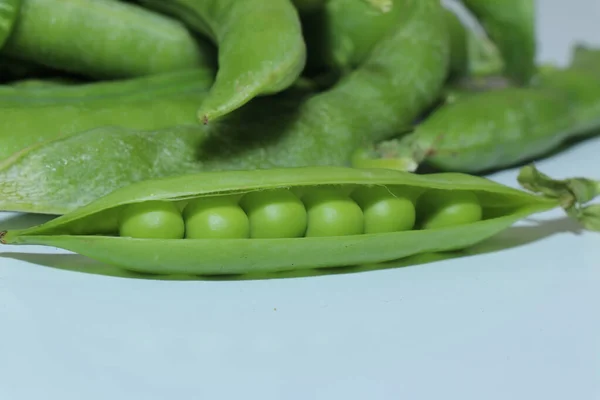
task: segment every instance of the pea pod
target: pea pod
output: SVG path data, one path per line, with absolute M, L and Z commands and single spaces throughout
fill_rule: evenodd
M 6 41 L 11 34 L 19 13 L 21 5 L 21 0 L 0 0 L 0 48 L 1 50 Z
M 141 180 L 201 171 L 334 165 L 346 166 L 350 164 L 353 151 L 360 146 L 392 136 L 399 129 L 407 125 L 438 97 L 446 75 L 448 50 L 441 6 L 437 0 L 406 1 L 406 12 L 402 21 L 384 40 L 380 41 L 364 63 L 329 90 L 319 93 L 286 93 L 258 98 L 214 124 L 183 124 L 162 129 L 146 130 L 105 126 L 80 132 L 71 136 L 39 143 L 22 150 L 0 164 L 0 210 L 62 214 L 118 188 Z M 3 142 L 11 143 L 13 139 L 4 137 Z M 42 175 L 44 179 L 31 178 Z
M 328 68 L 346 73 L 355 68 L 363 62 L 379 40 L 383 38 L 390 29 L 400 22 L 402 13 L 405 12 L 404 0 L 390 0 L 383 4 L 374 4 L 369 1 L 361 0 L 328 0 L 323 7 L 312 13 L 303 17 L 303 23 L 308 50 L 308 55 L 310 67 L 316 69 Z
M 454 173 L 418 175 L 393 170 L 326 167 L 304 167 L 306 168 L 209 172 L 141 182 L 122 188 L 72 212 L 35 227 L 1 233 L 4 244 L 54 246 L 75 252 L 106 263 L 134 271 L 159 274 L 192 274 L 215 275 L 331 267 L 383 262 L 431 252 L 463 249 L 493 236 L 528 215 L 583 200 L 581 192 L 573 193 L 561 187 L 560 197 L 536 195 L 495 183 L 484 178 Z M 244 197 L 260 192 L 279 191 L 294 193 L 305 202 L 308 219 L 302 236 L 282 230 L 279 237 L 249 237 L 247 228 L 232 231 L 231 236 L 184 238 L 189 219 L 175 212 L 197 202 L 207 202 L 208 207 L 243 202 Z M 361 210 L 357 204 L 348 199 L 341 208 L 338 203 L 316 202 L 313 193 L 321 191 L 337 192 L 336 199 L 341 199 L 354 191 L 382 187 L 390 191 L 390 196 L 402 195 L 412 200 L 417 207 L 421 198 L 434 189 L 437 197 L 471 194 L 481 209 L 479 218 L 455 217 L 452 223 L 447 217 L 442 225 L 375 233 L 364 233 L 362 220 L 356 217 Z M 131 207 L 157 213 L 141 219 L 142 226 L 131 229 Z M 333 218 L 311 220 L 310 216 L 315 204 L 332 208 Z M 440 214 L 435 207 L 419 211 L 420 219 L 426 221 L 428 212 Z M 294 223 L 284 214 L 279 214 L 279 224 Z M 535 179 L 527 182 L 537 189 L 546 184 Z M 597 195 L 598 185 L 590 180 L 587 184 Z M 321 233 L 323 223 L 334 233 Z M 251 223 L 274 223 L 260 218 Z M 143 227 L 153 225 L 152 235 Z M 170 210 L 166 219 L 160 210 Z M 233 223 L 240 224 L 237 213 Z M 275 205 L 280 197 L 274 195 Z M 354 204 L 351 211 L 347 204 Z
M 0 107 L 13 107 L 22 106 L 29 107 L 45 105 L 53 106 L 68 103 L 79 103 L 94 100 L 110 99 L 114 100 L 151 98 L 177 93 L 209 89 L 214 79 L 214 70 L 210 68 L 195 68 L 193 69 L 170 72 L 134 78 L 80 83 L 67 83 L 56 80 L 31 80 L 15 82 L 9 85 L 0 85 Z
M 471 28 L 457 16 L 456 11 L 452 9 L 445 10 L 447 28 L 449 33 L 451 48 L 451 59 L 449 71 L 449 79 L 453 81 L 466 78 L 488 76 L 501 74 L 504 68 L 504 62 L 495 44 L 487 37 Z
M 218 47 L 218 61 L 219 67 L 215 82 L 208 96 L 201 105 L 198 111 L 198 118 L 206 123 L 210 120 L 218 118 L 240 107 L 256 96 L 277 93 L 289 87 L 300 76 L 306 60 L 306 47 L 303 39 L 300 21 L 297 11 L 289 0 L 142 0 L 141 4 L 177 17 L 193 29 L 211 39 Z
M 192 124 L 196 122 L 195 113 L 198 101 L 203 99 L 213 79 L 203 70 L 182 72 L 117 83 L 100 83 L 51 89 L 0 89 L 0 108 L 4 125 L 0 132 L 0 137 L 4 138 L 3 144 L 0 148 L 0 160 L 5 160 L 29 147 L 60 137 L 65 137 L 94 128 L 117 125 L 125 128 L 146 129 L 155 129 L 166 128 L 180 124 Z M 28 118 L 33 112 L 36 118 Z M 3 90 L 10 93 L 3 96 Z
M 354 166 L 385 166 L 414 172 L 422 164 L 439 170 L 478 173 L 487 172 L 511 166 L 543 156 L 557 149 L 569 139 L 581 137 L 600 127 L 600 81 L 593 74 L 583 70 L 571 69 L 545 69 L 536 79 L 535 84 L 528 87 L 510 87 L 463 96 L 440 107 L 411 132 L 402 138 L 390 140 L 356 151 Z
M 491 1 L 487 0 L 462 0 L 462 2 L 479 20 L 491 39 L 495 42 L 504 60 L 504 73 L 516 83 L 521 85 L 529 83 L 536 70 L 535 61 L 536 53 L 535 16 L 535 4 L 534 0 Z
M 22 5 L 15 26 L 1 53 L 19 59 L 23 59 L 60 70 L 95 78 L 125 78 L 199 67 L 214 67 L 214 50 L 200 39 L 195 38 L 180 22 L 166 16 L 151 12 L 137 5 L 114 0 L 22 0 Z

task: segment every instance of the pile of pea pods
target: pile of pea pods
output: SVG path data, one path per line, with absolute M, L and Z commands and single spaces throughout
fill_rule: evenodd
M 600 49 L 574 44 L 568 66 L 538 65 L 534 0 L 243 0 L 0 0 L 0 210 L 55 215 L 53 221 L 24 230 L 0 232 L 0 243 L 54 245 L 136 271 L 159 273 L 229 274 L 383 262 L 426 253 L 462 249 L 489 238 L 529 214 L 560 207 L 590 230 L 600 230 L 598 206 L 589 204 L 600 191 L 598 182 L 580 177 L 556 182 L 530 164 L 600 130 Z M 522 166 L 519 181 L 525 190 L 511 189 L 480 177 L 488 172 Z

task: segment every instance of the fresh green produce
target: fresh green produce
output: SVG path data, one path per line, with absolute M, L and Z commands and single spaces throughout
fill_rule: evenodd
M 523 85 L 527 84 L 536 72 L 535 60 L 537 47 L 535 31 L 535 0 L 507 0 L 501 1 L 479 0 L 461 0 L 464 5 L 476 16 L 492 40 L 497 46 L 504 60 L 505 74 L 518 84 Z
M 212 125 L 185 124 L 150 131 L 122 127 L 100 127 L 59 139 L 42 142 L 24 149 L 0 165 L 0 209 L 42 213 L 64 213 L 118 188 L 141 180 L 200 171 L 328 165 L 349 165 L 354 150 L 361 145 L 386 138 L 399 126 L 410 126 L 415 118 L 436 99 L 445 79 L 448 60 L 448 50 L 443 22 L 443 10 L 436 0 L 407 2 L 413 9 L 407 9 L 402 22 L 371 53 L 361 67 L 344 77 L 330 90 L 314 94 L 307 92 L 301 95 L 290 93 L 258 98 Z M 176 113 L 187 119 L 187 111 L 172 107 L 168 115 L 157 106 L 149 111 L 139 104 L 137 117 L 126 120 L 140 122 L 141 115 L 154 116 L 160 121 L 173 120 Z M 80 118 L 91 126 L 99 126 L 98 121 L 89 121 L 80 113 Z M 38 124 L 32 132 L 39 132 L 42 126 Z M 42 174 L 45 179 L 31 179 Z M 403 40 L 409 33 L 412 40 Z M 396 93 L 411 93 L 401 97 Z M 129 107 L 123 107 L 124 117 Z M 185 99 L 175 99 L 186 104 Z
M 452 80 L 485 76 L 489 76 L 501 74 L 504 68 L 504 61 L 495 44 L 486 36 L 476 32 L 465 24 L 456 14 L 453 10 L 447 9 L 445 11 L 447 28 L 450 39 L 451 56 L 451 60 L 449 68 L 449 78 Z
M 353 166 L 389 167 L 414 172 L 423 164 L 439 170 L 475 173 L 482 173 L 509 167 L 549 154 L 568 140 L 580 137 L 600 128 L 600 77 L 587 69 L 571 67 L 564 69 L 546 67 L 536 77 L 532 85 L 525 87 L 510 87 L 463 95 L 439 107 L 411 132 L 399 139 L 391 139 L 356 151 Z
M 214 66 L 214 53 L 207 43 L 191 34 L 182 23 L 169 17 L 154 13 L 140 6 L 115 0 L 21 0 L 22 4 L 13 30 L 0 53 L 16 58 L 34 62 L 49 67 L 100 79 L 127 78 L 193 68 Z
M 206 123 L 211 120 L 216 119 L 242 106 L 254 97 L 277 93 L 289 87 L 300 76 L 306 60 L 306 47 L 302 34 L 301 23 L 297 12 L 290 0 L 140 0 L 142 4 L 178 17 L 194 30 L 209 37 L 218 47 L 219 69 L 213 86 L 208 97 L 203 101 L 198 112 L 198 118 Z
M 196 68 L 192 69 L 151 75 L 135 78 L 72 84 L 67 81 L 45 79 L 41 80 L 34 80 L 16 81 L 9 85 L 0 85 L 0 108 L 54 106 L 66 104 L 81 104 L 89 101 L 116 100 L 152 99 L 161 96 L 198 91 L 205 91 L 209 89 L 214 79 L 214 70 L 207 68 Z M 41 132 L 36 133 L 41 136 Z
M 345 73 L 361 65 L 378 42 L 400 21 L 405 10 L 406 0 L 389 0 L 387 7 L 377 7 L 364 0 L 328 0 L 318 10 L 303 17 L 303 23 L 307 45 L 309 52 L 308 58 L 311 68 L 318 69 L 328 69 Z
M 139 129 L 155 129 L 166 128 L 182 124 L 194 124 L 196 104 L 204 98 L 212 82 L 212 77 L 203 69 L 133 80 L 119 84 L 101 83 L 44 89 L 17 89 L 4 95 L 0 89 L 0 111 L 4 125 L 11 128 L 5 132 L 8 136 L 0 150 L 0 160 L 6 160 L 31 146 L 36 146 L 43 142 L 98 127 L 119 125 L 117 126 Z M 27 118 L 34 113 L 36 118 Z M 12 91 L 5 87 L 4 92 Z
M 134 271 L 157 274 L 191 274 L 216 275 L 332 267 L 388 261 L 425 253 L 463 249 L 489 238 L 529 215 L 559 207 L 590 229 L 600 230 L 600 205 L 585 205 L 600 193 L 600 183 L 580 178 L 554 182 L 530 166 L 523 169 L 520 179 L 522 185 L 543 195 L 537 195 L 498 184 L 486 179 L 457 173 L 419 175 L 393 170 L 328 167 L 210 172 L 142 182 L 122 188 L 72 212 L 35 227 L 20 230 L 2 231 L 0 241 L 5 244 L 54 246 L 81 254 L 100 261 Z M 411 199 L 418 210 L 418 226 L 378 233 L 364 233 L 370 216 L 352 198 L 352 193 L 382 186 Z M 281 205 L 281 191 L 291 193 L 297 190 L 307 211 L 293 216 L 292 225 L 305 228 L 301 235 L 291 230 L 277 228 L 275 234 L 258 238 L 249 237 L 254 224 L 274 223 L 260 218 L 248 218 L 239 205 L 245 197 L 264 190 L 266 198 L 273 193 L 273 205 Z M 204 215 L 212 210 L 223 219 L 223 229 L 215 229 Z M 284 215 L 278 213 L 280 222 L 284 221 Z
M 1 50 L 10 34 L 11 34 L 20 11 L 21 3 L 22 0 L 0 0 L 0 48 Z
M 354 162 L 354 166 L 390 166 L 407 171 L 415 171 L 423 162 L 440 170 L 476 173 L 511 166 L 547 152 L 559 144 L 569 135 L 571 127 L 575 124 L 569 111 L 570 105 L 567 98 L 550 92 L 529 88 L 510 88 L 473 94 L 444 105 L 436 110 L 410 133 L 397 140 L 389 140 L 357 152 Z

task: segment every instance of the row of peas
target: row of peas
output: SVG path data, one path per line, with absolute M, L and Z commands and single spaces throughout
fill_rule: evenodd
M 414 229 L 431 229 L 476 222 L 482 218 L 482 208 L 476 195 L 467 191 L 449 191 L 429 190 L 419 196 L 415 202 L 396 188 L 378 186 L 360 187 L 350 191 L 334 186 L 322 186 L 308 189 L 300 195 L 286 188 L 250 192 L 243 195 L 230 195 L 203 197 L 190 200 L 181 211 L 176 202 L 162 201 L 150 201 L 128 205 L 121 211 L 119 218 L 119 235 L 124 237 L 173 239 L 285 238 L 340 236 L 404 231 Z

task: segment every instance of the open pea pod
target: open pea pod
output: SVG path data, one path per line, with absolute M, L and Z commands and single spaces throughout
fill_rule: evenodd
M 305 167 L 301 168 L 209 172 L 141 182 L 122 188 L 72 212 L 35 227 L 1 232 L 0 241 L 5 244 L 54 246 L 133 271 L 149 273 L 215 275 L 283 271 L 385 262 L 419 254 L 468 248 L 500 232 L 528 215 L 561 206 L 570 209 L 581 199 L 583 192 L 563 183 L 548 182 L 548 178 L 532 172 L 523 175 L 523 182 L 541 195 L 536 195 L 499 184 L 481 177 L 454 173 L 419 175 L 389 169 L 356 169 L 340 167 Z M 587 190 L 583 200 L 589 200 L 590 194 Z M 570 214 L 577 218 L 585 213 Z

